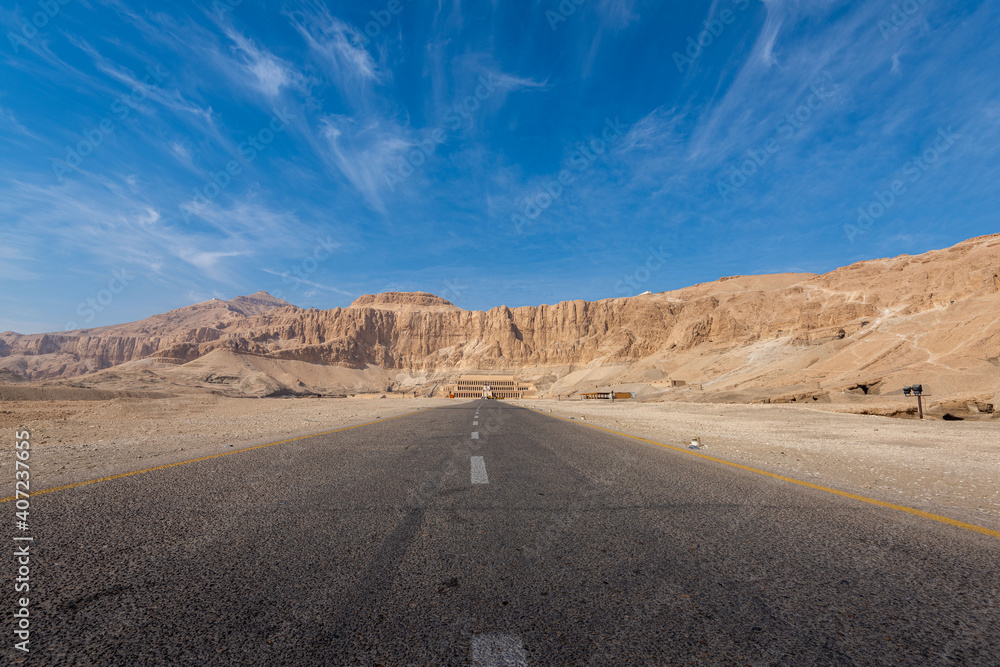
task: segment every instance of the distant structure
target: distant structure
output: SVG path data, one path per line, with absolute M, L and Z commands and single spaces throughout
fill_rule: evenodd
M 523 398 L 525 394 L 535 391 L 531 383 L 519 382 L 512 376 L 480 375 L 463 375 L 458 379 L 457 383 L 448 387 L 448 395 L 455 398 L 491 398 L 506 399 L 513 398 L 518 399 Z
M 634 398 L 634 393 L 628 392 L 595 391 L 581 394 L 584 399 L 609 400 L 621 400 Z

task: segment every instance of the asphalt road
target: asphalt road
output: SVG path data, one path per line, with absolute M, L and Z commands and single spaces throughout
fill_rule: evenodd
M 10 612 L 3 614 L 9 658 L 39 665 L 736 665 L 1000 665 L 1000 539 L 802 487 L 494 401 L 471 401 L 364 427 L 33 497 L 32 652 L 26 657 L 12 649 Z

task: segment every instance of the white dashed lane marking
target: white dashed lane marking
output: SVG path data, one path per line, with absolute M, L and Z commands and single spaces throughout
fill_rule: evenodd
M 478 421 L 474 421 L 473 424 L 474 425 L 478 425 Z
M 473 440 L 479 439 L 479 433 L 477 432 L 472 432 L 471 437 Z
M 528 667 L 527 656 L 521 638 L 513 635 L 490 634 L 471 637 L 470 655 L 473 667 Z
M 489 483 L 483 456 L 473 456 L 471 459 L 471 484 L 487 484 Z

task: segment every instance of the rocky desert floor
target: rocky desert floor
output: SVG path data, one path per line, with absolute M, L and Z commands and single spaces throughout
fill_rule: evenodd
M 932 512 L 1000 530 L 1000 420 L 948 422 L 838 413 L 813 406 L 522 400 L 514 403 L 559 416 L 687 449 L 693 436 L 701 438 L 702 454 L 802 480 Z M 381 398 L 285 398 L 253 399 L 196 394 L 157 398 L 126 397 L 98 400 L 4 400 L 0 406 L 0 425 L 5 461 L 13 450 L 14 430 L 29 429 L 32 443 L 32 488 L 38 490 L 231 451 L 246 447 L 399 416 L 418 410 L 449 404 L 447 399 Z M 2 496 L 11 495 L 14 475 L 4 478 Z

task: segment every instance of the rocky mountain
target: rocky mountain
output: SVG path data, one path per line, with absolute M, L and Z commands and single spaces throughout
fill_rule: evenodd
M 247 296 L 239 296 L 229 300 L 213 299 L 130 323 L 47 334 L 22 335 L 11 332 L 0 333 L 0 368 L 29 379 L 40 379 L 81 375 L 152 355 L 162 349 L 189 343 L 204 343 L 223 338 L 227 332 L 239 330 L 253 317 L 274 309 L 293 307 L 288 303 L 263 291 Z
M 124 325 L 40 335 L 0 334 L 0 368 L 31 379 L 70 377 L 113 367 L 155 369 L 189 364 L 221 350 L 234 357 L 295 364 L 299 370 L 280 372 L 298 378 L 307 364 L 370 373 L 381 368 L 376 384 L 390 382 L 393 373 L 439 381 L 466 369 L 512 372 L 535 381 L 543 392 L 564 393 L 611 384 L 665 390 L 671 378 L 699 384 L 704 392 L 741 400 L 751 396 L 796 396 L 816 400 L 835 392 L 874 394 L 896 392 L 905 384 L 921 382 L 941 395 L 990 394 L 1000 388 L 1000 235 L 990 235 L 920 255 L 860 262 L 825 274 L 786 274 L 730 277 L 674 291 L 590 302 L 574 301 L 528 307 L 467 311 L 426 292 L 364 295 L 347 308 L 329 310 L 299 309 L 262 292 L 228 301 L 210 301 Z M 278 383 L 287 388 L 299 386 L 291 380 Z

